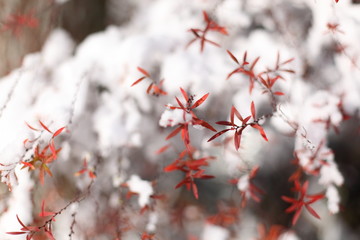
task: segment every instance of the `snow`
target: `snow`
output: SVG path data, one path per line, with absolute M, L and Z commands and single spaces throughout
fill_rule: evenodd
M 238 181 L 237 186 L 238 189 L 243 192 L 247 192 L 249 187 L 249 175 L 247 174 L 242 176 L 241 176 Z
M 130 179 L 126 182 L 128 186 L 130 191 L 139 194 L 138 201 L 138 203 L 140 207 L 144 207 L 149 204 L 150 197 L 154 192 L 153 187 L 152 189 L 151 183 L 145 180 L 142 180 L 139 176 L 135 175 L 131 175 Z
M 165 127 L 173 127 L 181 123 L 183 123 L 192 120 L 192 115 L 188 113 L 184 112 L 184 110 L 180 109 L 173 109 L 175 110 L 166 109 L 161 116 L 159 123 L 160 126 Z
M 344 182 L 344 177 L 342 176 L 335 163 L 334 164 L 333 162 L 323 166 L 320 171 L 320 176 L 319 183 L 320 183 L 327 186 L 328 185 L 334 184 L 338 186 L 341 186 Z
M 287 231 L 287 232 L 281 234 L 278 239 L 281 240 L 298 240 L 300 239 L 295 233 L 291 231 Z
M 222 227 L 210 224 L 207 223 L 205 226 L 201 236 L 201 240 L 224 240 L 228 239 L 230 234 L 228 230 Z
M 327 188 L 326 193 L 326 197 L 328 200 L 328 208 L 331 213 L 334 214 L 338 213 L 339 211 L 340 198 L 339 193 L 335 186 L 333 185 L 331 185 Z

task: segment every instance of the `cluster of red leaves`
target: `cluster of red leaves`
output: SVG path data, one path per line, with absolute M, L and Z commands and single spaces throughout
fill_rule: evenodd
M 83 174 L 88 173 L 88 175 L 90 179 L 94 179 L 96 178 L 96 174 L 95 174 L 94 170 L 88 167 L 87 159 L 85 157 L 83 163 L 83 168 L 74 174 L 75 176 L 79 176 Z
M 212 131 L 216 132 L 216 128 L 215 130 L 210 124 L 205 121 L 198 118 L 193 111 L 194 109 L 198 107 L 206 100 L 209 95 L 209 93 L 206 94 L 199 99 L 194 103 L 193 104 L 194 98 L 194 96 L 188 96 L 184 89 L 180 88 L 180 90 L 185 100 L 185 104 L 183 104 L 176 96 L 175 98 L 178 104 L 178 106 L 167 106 L 168 108 L 173 110 L 178 109 L 184 110 L 183 111 L 183 118 L 184 122 L 179 124 L 179 126 L 169 134 L 166 138 L 166 140 L 167 140 L 175 136 L 180 132 L 181 132 L 181 136 L 183 141 L 185 145 L 188 149 L 190 152 L 190 140 L 188 126 L 191 125 L 199 125 L 204 127 Z M 187 121 L 186 114 L 190 114 L 191 115 L 191 119 Z
M 183 141 L 185 146 L 185 150 L 181 152 L 176 160 L 172 163 L 163 169 L 166 172 L 177 171 L 181 171 L 185 173 L 184 179 L 177 184 L 174 188 L 178 188 L 184 185 L 186 186 L 187 190 L 192 190 L 193 194 L 197 200 L 199 196 L 198 193 L 198 189 L 194 179 L 209 179 L 214 177 L 209 175 L 204 174 L 205 170 L 200 168 L 204 166 L 208 166 L 208 160 L 213 159 L 213 157 L 205 157 L 196 159 L 193 155 L 195 148 L 191 146 L 190 142 L 189 129 L 188 130 L 189 125 L 199 125 L 208 129 L 215 132 L 217 131 L 210 124 L 203 120 L 199 119 L 193 111 L 195 109 L 201 105 L 205 101 L 209 95 L 209 92 L 196 101 L 194 103 L 194 96 L 189 96 L 184 89 L 180 88 L 183 98 L 185 99 L 185 103 L 182 103 L 176 96 L 175 98 L 179 106 L 167 106 L 169 109 L 174 110 L 179 109 L 183 111 L 183 118 L 184 122 L 178 124 L 178 126 L 165 138 L 168 140 L 176 135 L 181 132 L 181 137 Z M 157 151 L 158 154 L 166 150 L 169 146 L 168 144 Z M 187 115 L 191 115 L 191 119 L 187 119 Z
M 310 205 L 323 198 L 324 198 L 324 194 L 322 193 L 315 194 L 311 195 L 306 194 L 308 187 L 309 183 L 307 180 L 302 186 L 298 180 L 294 181 L 294 186 L 292 189 L 293 192 L 297 192 L 298 194 L 298 198 L 292 198 L 285 196 L 280 197 L 285 201 L 292 204 L 291 205 L 291 206 L 284 211 L 287 213 L 295 212 L 295 213 L 292 220 L 292 225 L 295 225 L 299 218 L 302 210 L 304 206 L 308 211 L 308 212 L 316 218 L 320 219 L 320 217 L 316 212 Z
M 213 157 L 206 157 L 195 159 L 192 154 L 187 154 L 187 157 L 183 156 L 188 152 L 184 151 L 185 152 L 181 153 L 179 158 L 169 165 L 164 168 L 164 172 L 181 171 L 185 173 L 184 179 L 179 182 L 175 187 L 175 189 L 185 185 L 188 191 L 192 189 L 192 191 L 196 199 L 199 197 L 196 183 L 193 181 L 196 179 L 210 179 L 215 177 L 213 176 L 204 174 L 205 170 L 200 168 L 203 166 L 208 166 L 208 160 L 215 158 Z
M 257 202 L 260 202 L 261 200 L 259 195 L 261 195 L 265 194 L 265 192 L 254 184 L 253 181 L 257 174 L 259 169 L 259 166 L 255 166 L 250 172 L 248 175 L 248 186 L 246 190 L 244 191 L 239 190 L 242 197 L 241 207 L 245 207 L 246 205 L 248 196 Z M 238 184 L 238 183 L 240 179 L 232 179 L 228 181 L 232 184 Z
M 255 60 L 251 64 L 247 60 L 247 51 L 244 52 L 242 63 L 237 59 L 228 49 L 227 52 L 231 58 L 238 66 L 238 67 L 228 74 L 227 79 L 229 79 L 233 74 L 240 73 L 248 77 L 250 83 L 249 88 L 249 92 L 252 93 L 256 81 L 258 81 L 266 90 L 262 93 L 269 92 L 272 94 L 279 95 L 285 95 L 281 92 L 273 92 L 272 89 L 273 86 L 278 79 L 284 79 L 280 72 L 295 73 L 292 69 L 284 68 L 284 65 L 288 64 L 294 60 L 294 58 L 289 59 L 282 62 L 280 62 L 280 56 L 279 51 L 277 54 L 276 63 L 274 68 L 268 68 L 264 71 L 258 74 L 255 73 L 254 69 L 260 58 L 260 57 L 255 58 Z M 261 76 L 265 74 L 267 75 L 266 80 Z
M 188 47 L 193 43 L 198 40 L 200 40 L 200 51 L 203 52 L 205 44 L 206 43 L 208 43 L 218 47 L 220 47 L 221 46 L 217 43 L 206 38 L 206 34 L 210 31 L 217 32 L 224 35 L 228 35 L 228 33 L 225 27 L 218 25 L 214 20 L 210 18 L 207 12 L 203 11 L 203 15 L 206 25 L 204 29 L 194 28 L 192 28 L 188 31 L 190 31 L 194 34 L 195 38 L 190 41 L 187 45 L 186 47 Z
M 35 146 L 34 153 L 30 161 L 20 161 L 23 165 L 22 169 L 27 167 L 29 171 L 32 170 L 39 169 L 39 179 L 41 184 L 44 184 L 44 177 L 46 173 L 52 177 L 52 173 L 47 165 L 57 159 L 57 155 L 61 150 L 61 148 L 56 149 L 54 139 L 64 131 L 67 128 L 65 127 L 60 128 L 54 132 L 50 131 L 49 129 L 43 122 L 39 121 L 40 124 L 43 130 L 37 129 L 33 127 L 27 123 L 26 124 L 31 130 L 36 131 L 42 131 L 44 130 L 52 134 L 52 136 L 48 144 L 41 149 L 39 145 Z M 29 142 L 34 142 L 35 140 L 24 139 L 24 145 Z
M 151 77 L 151 75 L 145 70 L 143 68 L 137 67 L 138 71 L 142 73 L 145 76 L 143 76 L 138 79 L 133 83 L 132 83 L 131 87 L 139 83 L 145 79 L 147 79 L 151 80 L 151 82 L 148 87 L 146 92 L 148 93 L 146 94 L 151 94 L 155 96 L 163 95 L 167 95 L 167 91 L 166 93 L 163 89 L 162 91 L 162 87 L 164 80 L 160 80 L 160 81 L 157 85 L 156 83 Z
M 236 108 L 232 105 L 230 116 L 230 121 L 219 121 L 215 123 L 219 125 L 229 126 L 230 128 L 222 130 L 218 132 L 209 139 L 208 142 L 209 142 L 229 131 L 234 131 L 234 140 L 235 148 L 237 151 L 240 147 L 241 137 L 242 133 L 246 127 L 250 126 L 258 130 L 263 138 L 267 141 L 268 141 L 264 130 L 260 124 L 258 123 L 259 119 L 256 119 L 256 112 L 254 102 L 252 102 L 250 108 L 251 112 L 251 116 L 247 116 L 246 118 L 243 118 Z M 237 125 L 235 122 L 235 116 L 241 121 L 241 125 Z M 247 122 L 252 118 L 253 118 L 253 122 Z
M 241 64 L 240 63 L 236 57 L 228 50 L 227 51 L 227 52 L 235 63 L 237 63 L 239 66 L 230 73 L 228 74 L 227 79 L 228 79 L 233 75 L 237 73 L 241 73 L 247 76 L 248 77 L 250 82 L 249 91 L 251 93 L 254 87 L 255 79 L 256 79 L 256 75 L 254 72 L 254 68 L 258 61 L 259 61 L 260 57 L 257 57 L 249 67 L 249 63 L 247 60 L 247 52 L 246 50 L 243 56 L 243 60 Z
M 21 235 L 26 234 L 26 240 L 30 240 L 33 239 L 34 235 L 43 233 L 44 234 L 48 240 L 55 240 L 55 239 L 52 233 L 51 225 L 47 224 L 44 224 L 46 225 L 40 227 L 34 226 L 27 226 L 22 222 L 18 216 L 17 214 L 16 216 L 18 221 L 22 227 L 20 230 L 20 231 L 11 232 L 7 232 L 7 234 L 14 235 Z M 44 215 L 46 215 L 46 212 L 44 212 Z
M 38 26 L 38 19 L 34 17 L 34 14 L 35 13 L 31 12 L 27 14 L 14 14 L 8 17 L 8 18 L 3 24 L 1 31 L 11 31 L 12 35 L 16 36 L 20 35 L 24 27 L 35 28 Z
M 239 219 L 239 214 L 240 210 L 238 207 L 234 207 L 223 205 L 221 205 L 220 204 L 218 213 L 214 215 L 207 218 L 207 222 L 211 223 L 211 224 L 220 226 L 225 227 L 227 227 L 236 223 Z

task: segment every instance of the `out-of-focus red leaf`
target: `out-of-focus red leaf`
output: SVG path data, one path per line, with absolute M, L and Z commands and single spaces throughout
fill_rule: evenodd
M 63 127 L 59 129 L 53 134 L 52 138 L 54 138 L 60 134 L 66 127 Z
M 24 123 L 32 130 L 36 131 L 40 131 L 40 130 L 33 127 L 29 124 L 26 122 Z
M 150 94 L 150 92 L 154 85 L 153 81 L 152 83 L 150 83 L 146 91 L 147 94 Z
M 54 140 L 52 139 L 49 145 L 50 149 L 52 153 L 53 159 L 56 160 L 57 156 L 57 152 L 55 148 Z
M 26 166 L 33 170 L 35 170 L 35 168 L 31 163 L 23 161 L 20 162 L 24 165 L 25 165 L 24 168 Z
M 47 131 L 50 133 L 52 133 L 44 123 L 41 123 L 43 122 L 39 120 L 40 125 Z
M 253 118 L 254 120 L 255 118 L 256 112 L 254 103 L 252 100 L 251 105 L 251 114 Z
M 195 183 L 192 183 L 192 187 L 193 193 L 195 198 L 198 199 L 199 197 L 198 193 L 198 189 Z
M 168 144 L 164 146 L 159 149 L 154 153 L 156 154 L 160 154 L 167 150 L 170 146 L 170 144 Z
M 146 78 L 144 75 L 143 77 L 142 77 L 138 79 L 133 83 L 132 83 L 131 87 L 137 84 Z
M 254 68 L 258 61 L 259 61 L 260 57 L 257 57 L 252 64 L 250 68 L 250 71 L 253 71 Z
M 28 233 L 29 232 L 6 232 L 6 234 L 16 235 L 20 235 Z
M 147 77 L 150 78 L 150 75 L 147 71 L 140 67 L 137 67 L 138 71 L 139 71 Z
M 311 214 L 315 217 L 319 219 L 320 219 L 320 217 L 312 207 L 306 204 L 305 206 L 306 208 L 309 212 Z

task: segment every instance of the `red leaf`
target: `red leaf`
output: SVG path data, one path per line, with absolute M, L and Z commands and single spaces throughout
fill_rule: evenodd
M 206 94 L 194 103 L 191 108 L 193 109 L 197 107 L 203 103 L 205 101 L 209 95 L 209 93 Z
M 291 58 L 281 63 L 280 65 L 285 65 L 293 61 L 295 58 Z
M 66 127 L 63 127 L 59 129 L 53 134 L 52 138 L 53 138 L 59 135 Z
M 307 195 L 307 198 L 310 198 L 311 200 L 307 202 L 306 203 L 306 204 L 310 204 L 315 202 L 325 197 L 325 195 L 323 194 L 316 194 L 314 195 Z
M 92 171 L 88 170 L 88 174 L 91 179 L 95 179 L 96 178 L 96 174 Z
M 246 117 L 245 119 L 243 119 L 242 123 L 245 124 L 248 122 L 251 117 L 252 116 L 250 116 Z
M 186 124 L 182 127 L 181 136 L 186 146 L 187 146 L 187 148 L 190 143 L 190 139 L 188 129 L 188 125 Z
M 187 94 L 185 90 L 181 88 L 180 89 L 180 90 L 182 94 L 186 101 L 187 103 L 188 99 L 189 99 Z
M 182 125 L 178 127 L 169 134 L 166 138 L 166 140 L 167 140 L 173 137 L 178 134 L 183 127 Z
M 236 131 L 234 135 L 234 139 L 235 149 L 238 150 L 240 146 L 241 139 L 241 135 L 242 131 L 240 130 L 241 131 Z
M 301 213 L 301 209 L 298 209 L 295 213 L 292 220 L 292 225 L 295 225 L 299 218 Z
M 206 11 L 203 11 L 203 13 L 204 21 L 208 23 L 208 22 L 212 21 L 211 20 Z
M 310 213 L 311 214 L 315 217 L 319 219 L 320 219 L 320 217 L 313 208 L 308 205 L 305 205 L 306 208 Z
M 146 78 L 145 76 L 143 77 L 142 77 L 137 80 L 133 83 L 132 83 L 131 87 L 137 84 L 142 81 L 142 80 Z
M 180 168 L 181 167 L 177 166 L 177 161 L 175 161 L 175 162 L 163 168 L 163 171 L 166 172 L 170 172 L 176 170 L 180 170 Z
M 150 74 L 145 70 L 139 67 L 137 67 L 138 71 L 139 71 L 145 75 L 146 77 L 150 78 Z
M 298 201 L 297 200 L 292 198 L 290 198 L 286 196 L 281 196 L 281 198 L 285 201 L 290 203 L 294 203 Z
M 243 56 L 243 65 L 245 65 L 245 63 L 248 64 L 246 61 L 247 57 L 247 52 L 246 50 Z
M 256 124 L 251 124 L 251 128 L 252 127 L 258 130 L 263 138 L 267 141 L 268 141 L 268 140 L 265 133 L 263 129 L 260 125 Z
M 39 119 L 39 122 L 44 129 L 50 133 L 52 133 L 45 124 L 43 124 Z
M 146 91 L 147 94 L 150 94 L 151 89 L 156 86 L 154 84 L 153 82 L 151 83 L 150 83 Z
M 278 92 L 274 92 L 275 95 L 280 95 L 278 96 L 285 95 L 283 92 L 276 91 Z
M 30 129 L 35 131 L 39 131 L 39 130 L 33 127 L 26 122 L 25 123 Z
M 260 58 L 261 57 L 257 57 L 252 64 L 250 68 L 250 71 L 252 71 L 255 66 Z
M 181 108 L 181 109 L 185 110 L 185 107 L 184 106 L 177 97 L 175 97 L 177 102 Z
M 159 154 L 160 154 L 167 150 L 170 146 L 170 144 L 168 144 L 164 146 L 159 149 L 154 153 Z
M 6 234 L 17 235 L 21 235 L 22 234 L 29 233 L 27 232 L 6 232 Z
M 178 183 L 175 187 L 176 190 L 178 188 L 185 184 L 190 183 L 192 182 L 186 178 L 186 179 L 183 180 Z
M 199 198 L 198 193 L 198 189 L 195 183 L 192 183 L 192 187 L 193 193 L 196 199 L 198 199 Z
M 21 225 L 23 228 L 23 229 L 28 230 L 29 230 L 19 218 L 17 214 L 16 216 L 18 221 Z
M 227 80 L 234 74 L 239 72 L 243 72 L 243 69 L 242 68 L 238 68 L 234 70 L 230 73 L 228 75 L 226 79 Z
M 25 165 L 24 168 L 26 166 L 32 169 L 33 170 L 36 168 L 30 163 L 29 162 L 21 161 L 21 163 Z
M 233 61 L 240 65 L 240 64 L 236 57 L 228 50 L 227 51 L 228 55 L 229 54 Z
M 231 119 L 232 124 L 234 121 L 234 116 L 235 114 L 237 118 L 241 121 L 243 121 L 243 119 L 241 115 L 238 111 L 234 106 L 232 106 L 231 111 L 230 117 Z
M 259 169 L 259 166 L 254 166 L 256 167 L 253 167 L 249 175 L 250 180 L 251 179 L 255 177 Z
M 210 124 L 203 120 L 197 118 L 193 118 L 193 124 L 196 125 L 200 125 L 214 132 L 216 132 L 216 129 L 211 126 Z
M 207 142 L 209 142 L 216 138 L 220 136 L 226 132 L 230 130 L 233 130 L 231 129 L 227 129 L 223 130 L 217 133 L 210 138 Z
M 254 120 L 255 118 L 255 116 L 256 112 L 254 103 L 252 100 L 251 105 L 251 114 L 253 118 Z
M 56 160 L 57 156 L 57 152 L 55 148 L 54 141 L 53 139 L 52 139 L 49 146 L 52 153 L 53 160 Z
M 235 126 L 237 125 L 232 122 L 224 121 L 219 121 L 215 123 L 219 125 L 231 126 Z

